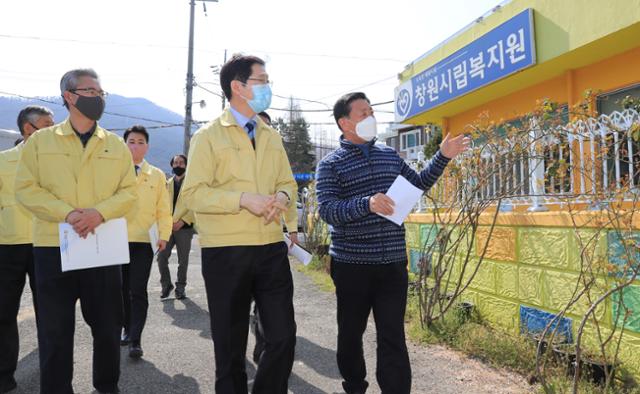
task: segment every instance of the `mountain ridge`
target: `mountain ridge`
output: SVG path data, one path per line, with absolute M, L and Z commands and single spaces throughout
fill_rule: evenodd
M 126 128 L 139 124 L 147 127 L 150 135 L 150 146 L 146 161 L 168 173 L 172 172 L 168 161 L 176 154 L 183 153 L 183 116 L 141 97 L 126 97 L 115 94 L 111 94 L 107 97 L 105 113 L 99 122 L 100 126 L 121 136 Z M 0 96 L 0 151 L 12 147 L 15 135 L 9 132 L 18 130 L 16 122 L 17 116 L 20 110 L 29 105 L 40 105 L 50 108 L 54 113 L 54 121 L 58 123 L 64 121 L 68 115 L 68 111 L 62 105 L 61 97 L 41 97 L 29 99 L 5 96 Z

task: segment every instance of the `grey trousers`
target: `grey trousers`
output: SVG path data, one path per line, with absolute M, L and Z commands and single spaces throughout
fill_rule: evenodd
M 178 258 L 178 270 L 177 275 L 176 288 L 184 290 L 186 286 L 189 255 L 191 246 L 192 239 L 194 235 L 194 228 L 184 228 L 177 231 L 173 232 L 164 250 L 158 254 L 158 263 L 160 275 L 160 282 L 163 288 L 167 288 L 171 286 L 172 281 L 169 266 L 169 259 L 174 245 L 176 246 Z

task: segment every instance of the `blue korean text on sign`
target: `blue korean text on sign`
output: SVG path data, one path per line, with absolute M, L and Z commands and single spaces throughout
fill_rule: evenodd
M 533 9 L 527 9 L 487 33 L 426 70 L 417 74 L 396 89 L 395 100 L 395 118 L 398 123 L 505 77 L 530 66 L 536 63 L 533 21 Z

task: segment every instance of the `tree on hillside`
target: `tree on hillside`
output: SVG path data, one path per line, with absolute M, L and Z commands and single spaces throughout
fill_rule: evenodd
M 309 173 L 314 171 L 314 164 L 315 156 L 309 133 L 310 126 L 304 118 L 298 104 L 291 98 L 289 102 L 289 111 L 285 117 L 276 119 L 274 126 L 280 133 L 283 138 L 283 143 L 294 173 Z

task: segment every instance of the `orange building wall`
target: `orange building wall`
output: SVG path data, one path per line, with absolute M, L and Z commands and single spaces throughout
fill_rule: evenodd
M 561 104 L 568 103 L 572 105 L 582 100 L 585 90 L 590 89 L 597 91 L 607 92 L 635 84 L 640 82 L 640 47 L 631 50 L 602 61 L 574 70 L 567 70 L 561 75 L 548 80 L 544 82 L 492 101 L 485 104 L 451 117 L 443 124 L 445 132 L 451 132 L 455 135 L 469 131 L 468 126 L 478 120 L 483 111 L 488 113 L 489 119 L 498 123 L 519 117 L 535 108 L 537 100 L 548 98 Z
M 574 93 L 578 98 L 582 97 L 583 92 L 588 89 L 600 90 L 606 92 L 618 89 L 635 84 L 640 83 L 640 47 L 628 51 L 616 56 L 582 68 L 574 70 L 575 79 L 574 84 Z

